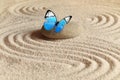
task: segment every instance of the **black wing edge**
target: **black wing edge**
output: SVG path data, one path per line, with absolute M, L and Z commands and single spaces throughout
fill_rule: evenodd
M 71 14 L 70 16 L 65 17 L 64 19 L 66 22 L 68 24 L 72 18 Z M 69 17 L 69 20 L 66 20 L 67 17 Z
M 50 12 L 52 12 L 56 18 L 56 16 L 55 13 L 53 11 L 49 10 L 48 9 L 44 17 L 45 18 L 49 17 L 46 15 Z

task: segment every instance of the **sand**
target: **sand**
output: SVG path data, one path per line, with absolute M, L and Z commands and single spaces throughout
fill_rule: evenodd
M 56 1 L 50 0 L 29 0 L 31 1 L 25 0 L 0 0 L 0 80 L 120 80 L 120 23 L 120 11 L 119 0 L 54 0 Z M 72 21 L 75 21 L 77 25 L 84 28 L 84 31 L 78 36 L 74 38 L 66 39 L 55 40 L 46 38 L 39 33 L 39 29 L 40 30 L 44 20 L 43 16 L 46 11 L 46 9 L 50 9 L 57 12 L 56 13 L 60 19 L 69 14 L 73 16 Z

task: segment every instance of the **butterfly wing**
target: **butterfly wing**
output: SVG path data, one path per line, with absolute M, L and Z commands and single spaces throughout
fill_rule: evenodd
M 57 33 L 61 32 L 66 24 L 68 24 L 72 17 L 73 16 L 68 16 L 59 21 L 55 28 L 55 32 Z
M 53 29 L 57 21 L 57 19 L 55 15 L 55 13 L 54 13 L 50 10 L 48 10 L 45 15 L 45 21 L 43 25 L 45 30 L 47 30 L 48 31 Z

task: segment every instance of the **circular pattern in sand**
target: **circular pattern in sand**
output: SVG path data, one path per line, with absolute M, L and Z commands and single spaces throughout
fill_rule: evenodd
M 42 18 L 43 15 L 44 17 L 44 12 L 46 11 L 46 7 L 44 7 L 44 3 L 42 7 L 42 3 L 40 6 L 39 3 L 39 2 L 34 4 L 33 6 L 33 3 L 28 2 L 27 4 L 25 3 L 18 4 L 14 6 L 13 6 L 8 9 L 10 13 L 15 15 L 18 16 L 26 17 L 37 18 L 37 19 Z M 38 16 L 39 16 L 39 17 L 38 18 Z
M 119 26 L 118 26 L 120 23 L 119 22 L 120 16 L 118 14 L 114 13 L 115 14 L 107 13 L 103 13 L 105 14 L 98 15 L 90 19 L 91 20 L 91 24 L 96 28 L 100 30 L 102 29 L 102 31 L 106 31 L 106 34 L 108 32 L 112 32 L 113 30 L 113 33 L 117 32 L 117 29 L 119 29 Z
M 44 73 L 50 76 L 54 76 L 57 77 L 57 80 L 104 80 L 108 80 L 115 79 L 113 78 L 119 76 L 120 72 L 120 46 L 113 43 L 109 41 L 105 40 L 98 36 L 99 37 L 91 37 L 91 34 L 87 35 L 83 35 L 84 39 L 81 35 L 75 38 L 70 39 L 56 40 L 48 39 L 44 37 L 40 34 L 40 27 L 36 27 L 35 21 L 29 21 L 18 23 L 16 22 L 19 22 L 19 16 L 21 15 L 26 17 L 32 17 L 32 18 L 40 16 L 37 11 L 42 9 L 39 9 L 36 4 L 35 7 L 27 7 L 25 6 L 30 6 L 26 3 L 24 7 L 22 3 L 9 9 L 10 13 L 11 13 L 10 17 L 10 21 L 15 20 L 13 16 L 12 18 L 11 16 L 15 15 L 18 20 L 14 21 L 17 23 L 12 22 L 9 24 L 3 25 L 0 30 L 0 51 L 3 55 L 7 55 L 13 58 L 19 58 L 23 60 L 28 60 L 35 63 L 39 62 L 40 63 L 49 64 L 53 72 L 52 75 L 50 71 L 47 71 L 47 67 L 42 68 L 38 68 L 42 71 L 46 71 Z M 105 12 L 107 13 L 103 12 L 103 14 L 98 14 L 98 16 L 95 16 L 89 19 L 90 22 L 92 26 L 85 27 L 92 30 L 98 34 L 100 33 L 96 31 L 100 31 L 105 33 L 102 34 L 114 33 L 118 31 L 117 30 L 119 31 L 119 25 L 118 27 L 119 21 L 119 16 L 120 15 L 111 13 Z M 44 80 L 47 80 L 46 76 L 45 78 L 44 76 Z M 88 15 L 93 13 L 87 13 Z M 45 65 L 40 65 L 43 67 Z M 35 76 L 37 75 L 33 75 L 31 76 Z M 33 14 L 36 13 L 38 14 Z
M 95 34 L 97 31 L 98 35 L 101 34 L 107 37 L 108 35 L 110 37 L 117 42 L 119 41 L 120 31 L 120 14 L 119 10 L 117 11 L 118 10 L 114 10 L 110 9 L 112 10 L 107 10 L 99 14 L 94 15 L 87 19 L 88 22 L 86 23 L 88 23 L 90 27 L 87 28 L 94 30 L 92 31 L 95 31 Z M 109 12 L 106 12 L 107 11 Z
M 76 39 L 60 40 L 49 40 L 46 38 L 45 38 L 38 33 L 40 33 L 39 30 L 36 29 L 36 30 L 31 27 L 27 28 L 22 28 L 27 26 L 21 26 L 21 28 L 16 28 L 12 29 L 9 31 L 6 30 L 1 32 L 0 35 L 0 42 L 1 42 L 0 46 L 1 50 L 0 52 L 4 54 L 6 54 L 12 57 L 16 57 L 26 59 L 33 61 L 48 63 L 55 63 L 55 65 L 57 64 L 64 65 L 65 70 L 62 71 L 57 74 L 56 76 L 67 79 L 65 78 L 73 79 L 71 78 L 78 79 L 76 78 L 81 79 L 85 80 L 85 79 L 89 78 L 89 80 L 98 79 L 102 79 L 100 78 L 107 79 L 108 79 L 108 75 L 110 80 L 111 79 L 116 76 L 120 73 L 118 70 L 120 69 L 119 64 L 120 66 L 120 57 L 119 55 L 120 51 L 120 47 L 117 47 L 113 44 L 109 42 L 96 38 L 88 37 L 88 38 L 84 40 L 80 40 L 80 37 L 74 38 Z M 98 74 L 99 72 L 99 76 Z

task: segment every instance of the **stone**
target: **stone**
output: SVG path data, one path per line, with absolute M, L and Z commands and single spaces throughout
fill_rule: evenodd
M 67 38 L 72 38 L 77 36 L 80 35 L 80 34 L 83 30 L 82 26 L 79 26 L 77 23 L 73 22 L 69 22 L 71 23 L 66 24 L 63 30 L 59 33 L 55 33 L 54 30 L 54 29 L 50 31 L 47 31 L 43 28 L 45 27 L 42 27 L 40 33 L 41 31 L 41 34 L 48 38 L 62 39 Z

